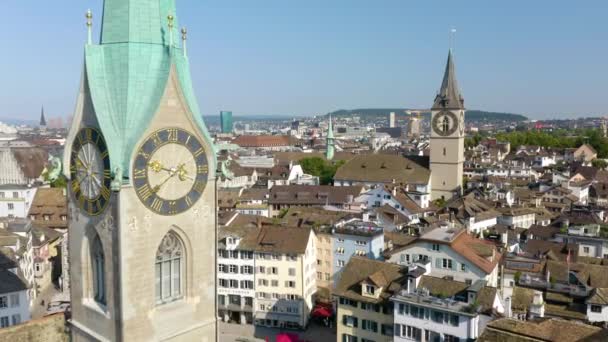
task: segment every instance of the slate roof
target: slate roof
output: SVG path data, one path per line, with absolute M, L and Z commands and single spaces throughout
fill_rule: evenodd
M 552 255 L 556 257 L 560 260 L 565 260 L 568 254 L 568 250 L 572 251 L 571 252 L 571 257 L 572 261 L 575 261 L 577 257 L 575 251 L 579 250 L 578 249 L 578 245 L 574 244 L 570 244 L 554 242 L 550 241 L 538 240 L 535 239 L 531 240 L 529 238 L 526 242 L 522 249 L 522 250 L 531 255 L 540 256 L 552 252 Z
M 466 283 L 442 278 L 425 275 L 423 275 L 417 288 L 424 288 L 428 290 L 430 294 L 436 297 L 447 297 L 445 298 L 453 297 L 460 294 L 463 294 L 469 286 Z
M 453 58 L 451 49 L 450 48 L 443 79 L 441 87 L 436 97 L 432 108 L 433 110 L 442 109 L 464 109 L 464 100 L 461 94 L 458 86 Z
M 0 270 L 0 294 L 5 294 L 25 290 L 28 288 L 25 281 L 20 277 L 12 272 L 7 270 Z
M 44 149 L 36 147 L 29 147 L 25 148 L 15 147 L 10 149 L 23 173 L 27 178 L 34 179 L 39 178 L 45 167 L 47 163 L 48 159 L 48 153 Z
M 552 318 L 548 318 L 531 321 L 525 321 L 507 318 L 503 318 L 490 322 L 479 339 L 480 342 L 501 341 L 512 341 L 517 342 L 540 341 L 555 342 L 566 341 L 573 342 L 584 341 L 588 342 L 595 341 L 605 341 L 608 336 L 608 332 L 597 327 L 579 322 Z
M 534 236 L 534 239 L 537 239 L 546 240 L 554 238 L 556 234 L 560 232 L 560 228 L 551 226 L 546 226 L 536 225 L 537 224 L 530 226 L 528 230 L 528 236 Z
M 240 135 L 231 142 L 241 147 L 249 148 L 264 147 L 270 147 L 287 146 L 294 145 L 295 141 L 290 136 L 274 135 Z
M 31 205 L 28 215 L 30 217 L 34 216 L 32 220 L 37 226 L 57 229 L 68 229 L 67 214 L 67 197 L 63 188 L 38 188 Z M 44 215 L 49 215 L 50 219 L 45 221 Z M 62 217 L 66 217 L 65 221 Z
M 348 199 L 349 195 L 355 198 L 362 193 L 363 186 L 342 186 L 338 187 L 323 185 L 316 186 L 312 185 L 274 185 L 270 191 L 269 204 L 292 204 L 296 205 L 309 204 L 313 205 L 340 204 L 348 203 Z
M 476 199 L 473 192 L 466 195 L 453 198 L 445 204 L 444 208 L 449 211 L 455 214 L 456 218 L 462 221 L 465 221 L 472 217 L 476 218 L 476 221 L 480 221 L 498 217 L 500 213 L 487 203 L 483 201 Z
M 608 266 L 579 263 L 570 263 L 570 271 L 575 273 L 581 282 L 589 286 L 596 288 L 608 288 Z M 552 277 L 561 282 L 567 282 L 568 278 L 567 279 L 568 266 L 565 262 L 548 260 L 545 265 L 546 271 L 549 271 Z
M 301 254 L 305 252 L 308 244 L 309 237 L 312 232 L 312 229 L 302 228 L 264 227 L 252 231 L 241 243 L 245 248 L 253 250 L 257 252 L 263 252 L 289 254 Z
M 334 180 L 353 181 L 391 184 L 393 181 L 397 184 L 428 184 L 430 176 L 430 170 L 421 166 L 417 163 L 411 160 L 398 155 L 378 154 L 367 154 L 363 155 L 359 155 L 348 161 L 337 170 Z
M 597 288 L 595 289 L 594 289 L 592 294 L 586 301 L 587 304 L 594 304 L 606 306 L 608 305 L 608 288 Z
M 407 269 L 395 264 L 369 259 L 364 257 L 352 256 L 343 270 L 339 281 L 335 289 L 334 294 L 338 296 L 349 298 L 354 300 L 372 303 L 379 303 L 387 301 L 392 295 L 398 292 L 407 280 Z M 387 286 L 385 286 L 378 299 L 367 297 L 361 295 L 361 282 L 367 279 L 380 271 L 386 282 Z

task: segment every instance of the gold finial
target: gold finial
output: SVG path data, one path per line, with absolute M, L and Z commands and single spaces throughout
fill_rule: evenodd
M 169 40 L 169 46 L 172 47 L 173 47 L 174 42 L 173 39 L 173 32 L 174 20 L 174 16 L 171 14 L 170 13 L 167 17 L 168 22 Z
M 88 9 L 85 16 L 87 20 L 87 26 L 90 27 L 92 26 L 92 21 L 93 15 L 91 10 L 89 9 Z
M 173 27 L 174 16 L 170 14 L 169 14 L 167 18 L 168 20 L 168 26 L 171 30 Z
M 182 40 L 186 40 L 187 38 L 187 31 L 186 27 L 183 27 L 181 30 L 182 36 Z
M 86 24 L 87 28 L 87 36 L 88 34 L 87 41 L 88 45 L 91 45 L 92 43 L 92 24 L 93 15 L 91 10 L 89 9 L 88 9 L 85 15 L 85 16 L 87 20 Z

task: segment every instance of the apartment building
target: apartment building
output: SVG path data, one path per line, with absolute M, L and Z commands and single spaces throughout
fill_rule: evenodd
M 383 228 L 370 221 L 364 213 L 364 219 L 351 219 L 339 222 L 332 229 L 333 246 L 334 250 L 333 278 L 334 284 L 338 282 L 342 271 L 352 256 L 360 256 L 378 260 L 383 258 L 384 240 L 384 235 Z
M 384 342 L 393 341 L 393 306 L 389 298 L 408 281 L 399 265 L 392 264 L 357 256 L 353 256 L 342 272 L 340 280 L 337 284 L 334 294 L 337 298 L 337 341 L 350 342 Z
M 243 324 L 252 324 L 255 293 L 255 262 L 253 249 L 246 250 L 241 247 L 241 243 L 247 234 L 237 230 L 223 229 L 220 235 L 220 239 L 218 245 L 218 316 L 225 322 L 231 322 Z
M 22 323 L 30 319 L 28 288 L 26 281 L 19 275 L 18 265 L 16 261 L 0 250 L 0 328 L 4 328 L 10 326 Z
M 313 296 L 317 289 L 316 279 L 317 273 L 316 239 L 315 234 L 311 229 L 300 228 L 263 227 L 253 236 L 249 236 L 243 248 L 255 250 L 255 291 L 254 324 L 268 327 L 289 328 L 302 328 L 306 326 L 313 306 Z
M 38 188 L 27 185 L 0 185 L 0 217 L 19 218 L 23 218 L 27 217 L 32 202 Z
M 483 240 L 477 239 L 467 233 L 466 230 L 453 227 L 446 223 L 442 223 L 437 227 L 425 232 L 417 239 L 405 246 L 394 249 L 387 255 L 387 261 L 402 265 L 410 265 L 416 262 L 430 262 L 430 275 L 437 277 L 451 279 L 465 283 L 470 284 L 482 279 L 490 286 L 496 287 L 498 282 L 498 264 L 500 256 L 494 245 Z

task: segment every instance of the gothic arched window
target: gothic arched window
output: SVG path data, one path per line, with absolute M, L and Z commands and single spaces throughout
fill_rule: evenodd
M 156 254 L 155 271 L 155 295 L 157 304 L 173 301 L 183 297 L 182 292 L 184 257 L 184 250 L 183 245 L 179 237 L 173 232 L 168 232 L 161 242 Z
M 450 122 L 448 117 L 446 116 L 444 116 L 441 124 L 442 128 L 441 126 L 443 132 L 446 133 L 449 131 L 450 126 Z
M 95 235 L 93 242 L 91 246 L 91 263 L 92 273 L 93 293 L 95 301 L 101 304 L 106 304 L 105 270 L 105 257 L 102 244 L 100 239 L 98 235 Z

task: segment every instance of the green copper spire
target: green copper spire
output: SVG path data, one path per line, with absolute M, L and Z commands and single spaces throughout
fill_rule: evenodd
M 332 121 L 331 114 L 329 114 L 329 118 L 328 129 L 326 140 L 326 159 L 329 160 L 333 160 L 334 156 L 335 149 L 334 142 L 333 126 Z
M 189 65 L 179 46 L 179 29 L 175 8 L 175 0 L 105 0 L 100 45 L 86 45 L 85 50 L 85 75 L 98 122 L 107 143 L 113 171 L 119 169 L 124 176 L 129 175 L 131 153 L 159 107 L 171 70 L 175 70 L 187 104 L 199 128 L 208 141 L 212 142 L 201 116 L 191 83 Z
M 168 45 L 170 40 L 167 18 L 170 14 L 174 17 L 173 26 L 179 28 L 176 15 L 175 0 L 105 0 L 101 36 L 101 44 L 127 43 L 125 42 Z M 173 41 L 177 42 L 175 29 L 172 31 Z

